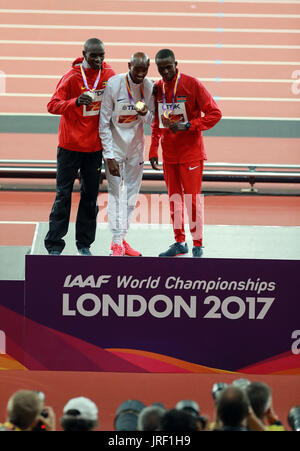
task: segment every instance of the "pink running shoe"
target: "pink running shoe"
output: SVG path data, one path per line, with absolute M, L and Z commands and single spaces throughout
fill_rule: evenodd
M 111 256 L 124 256 L 125 254 L 125 250 L 123 246 L 119 244 L 115 243 L 111 245 Z
M 125 251 L 125 255 L 130 256 L 141 256 L 142 254 L 138 251 L 134 249 L 124 240 L 123 241 L 123 246 Z

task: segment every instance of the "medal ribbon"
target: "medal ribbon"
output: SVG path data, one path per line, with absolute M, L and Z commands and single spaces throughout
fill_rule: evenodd
M 178 71 L 174 87 L 172 95 L 172 105 L 171 109 L 167 110 L 167 107 L 165 95 L 165 83 L 163 83 L 163 90 L 162 94 L 163 100 L 163 116 L 168 119 L 169 117 L 173 112 L 175 104 L 175 99 L 178 86 L 180 78 L 181 75 L 179 71 Z
M 87 81 L 86 75 L 82 64 L 80 64 L 80 67 L 83 81 L 85 86 L 88 91 L 93 92 L 95 91 L 98 84 L 100 78 L 101 70 L 99 70 L 98 75 L 96 79 L 92 89 L 89 88 Z
M 131 105 L 135 105 L 132 93 L 129 82 L 128 75 L 127 73 L 125 77 L 125 81 L 127 89 L 127 90 Z M 144 94 L 143 83 L 140 84 L 141 101 L 144 101 Z

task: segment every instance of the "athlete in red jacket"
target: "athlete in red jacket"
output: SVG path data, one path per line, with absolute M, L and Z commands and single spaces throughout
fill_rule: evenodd
M 70 70 L 65 74 L 57 85 L 56 90 L 47 106 L 49 113 L 61 115 L 59 127 L 57 161 L 56 196 L 49 218 L 49 230 L 45 238 L 45 246 L 50 255 L 59 255 L 65 247 L 64 237 L 68 230 L 71 206 L 71 197 L 74 183 L 79 171 L 81 180 L 80 199 L 76 221 L 76 245 L 80 255 L 91 255 L 89 248 L 95 239 L 98 208 L 97 201 L 102 161 L 102 146 L 98 131 L 99 123 L 99 114 L 101 102 L 107 80 L 116 73 L 111 68 L 104 60 L 105 52 L 103 43 L 99 39 L 91 38 L 85 42 L 82 57 L 75 60 Z
M 183 74 L 177 69 L 177 62 L 171 49 L 163 49 L 156 54 L 155 61 L 162 79 L 156 83 L 156 113 L 152 128 L 152 134 L 149 158 L 153 169 L 158 170 L 158 147 L 161 139 L 164 176 L 168 191 L 171 217 L 175 236 L 175 243 L 166 251 L 158 255 L 162 257 L 174 257 L 188 252 L 188 247 L 185 241 L 184 218 L 184 200 L 186 204 L 189 220 L 190 231 L 193 239 L 193 257 L 201 257 L 203 252 L 202 245 L 203 218 L 201 196 L 201 189 L 203 169 L 203 162 L 206 158 L 203 142 L 202 131 L 210 129 L 221 119 L 221 112 L 211 95 L 196 78 Z

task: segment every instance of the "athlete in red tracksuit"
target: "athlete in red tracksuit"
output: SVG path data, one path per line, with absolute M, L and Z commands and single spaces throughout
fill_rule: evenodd
M 103 43 L 99 39 L 91 38 L 84 43 L 83 57 L 77 59 L 73 62 L 72 67 L 60 80 L 52 97 L 47 106 L 49 113 L 61 115 L 58 137 L 56 195 L 49 219 L 49 230 L 43 242 L 50 255 L 59 255 L 65 247 L 64 237 L 68 230 L 71 206 L 71 197 L 74 183 L 79 171 L 81 180 L 80 197 L 76 221 L 76 245 L 80 255 L 91 255 L 89 248 L 95 239 L 98 208 L 97 202 L 102 162 L 102 145 L 99 136 L 99 114 L 101 102 L 107 80 L 115 74 L 111 67 L 103 61 L 105 53 Z
M 161 139 L 164 176 L 167 186 L 170 203 L 170 211 L 176 242 L 166 251 L 158 255 L 162 257 L 168 256 L 172 257 L 189 252 L 185 241 L 184 218 L 184 201 L 186 202 L 191 235 L 193 239 L 193 257 L 202 257 L 202 238 L 203 218 L 201 210 L 201 189 L 203 169 L 203 161 L 207 158 L 203 143 L 202 130 L 207 130 L 214 126 L 221 118 L 222 114 L 215 101 L 202 84 L 196 78 L 180 73 L 172 50 L 164 49 L 158 52 L 155 58 L 158 70 L 163 79 L 156 83 L 156 113 L 152 128 L 152 134 L 149 158 L 153 169 L 158 170 L 158 146 Z

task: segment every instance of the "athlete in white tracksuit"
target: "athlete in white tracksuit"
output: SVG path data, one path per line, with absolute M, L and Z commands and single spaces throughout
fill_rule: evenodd
M 99 128 L 99 133 L 103 147 L 103 156 L 105 163 L 105 171 L 108 184 L 108 222 L 113 237 L 112 242 L 122 246 L 123 241 L 129 227 L 136 203 L 142 179 L 145 147 L 144 124 L 152 125 L 155 110 L 154 99 L 152 95 L 153 85 L 152 81 L 146 78 L 149 65 L 149 59 L 144 53 L 136 53 L 131 58 L 129 65 L 129 72 L 114 76 L 108 81 L 105 89 L 101 106 Z M 142 113 L 137 112 L 135 105 L 138 101 L 143 101 L 146 106 Z M 143 59 L 143 54 L 146 58 L 147 65 Z

